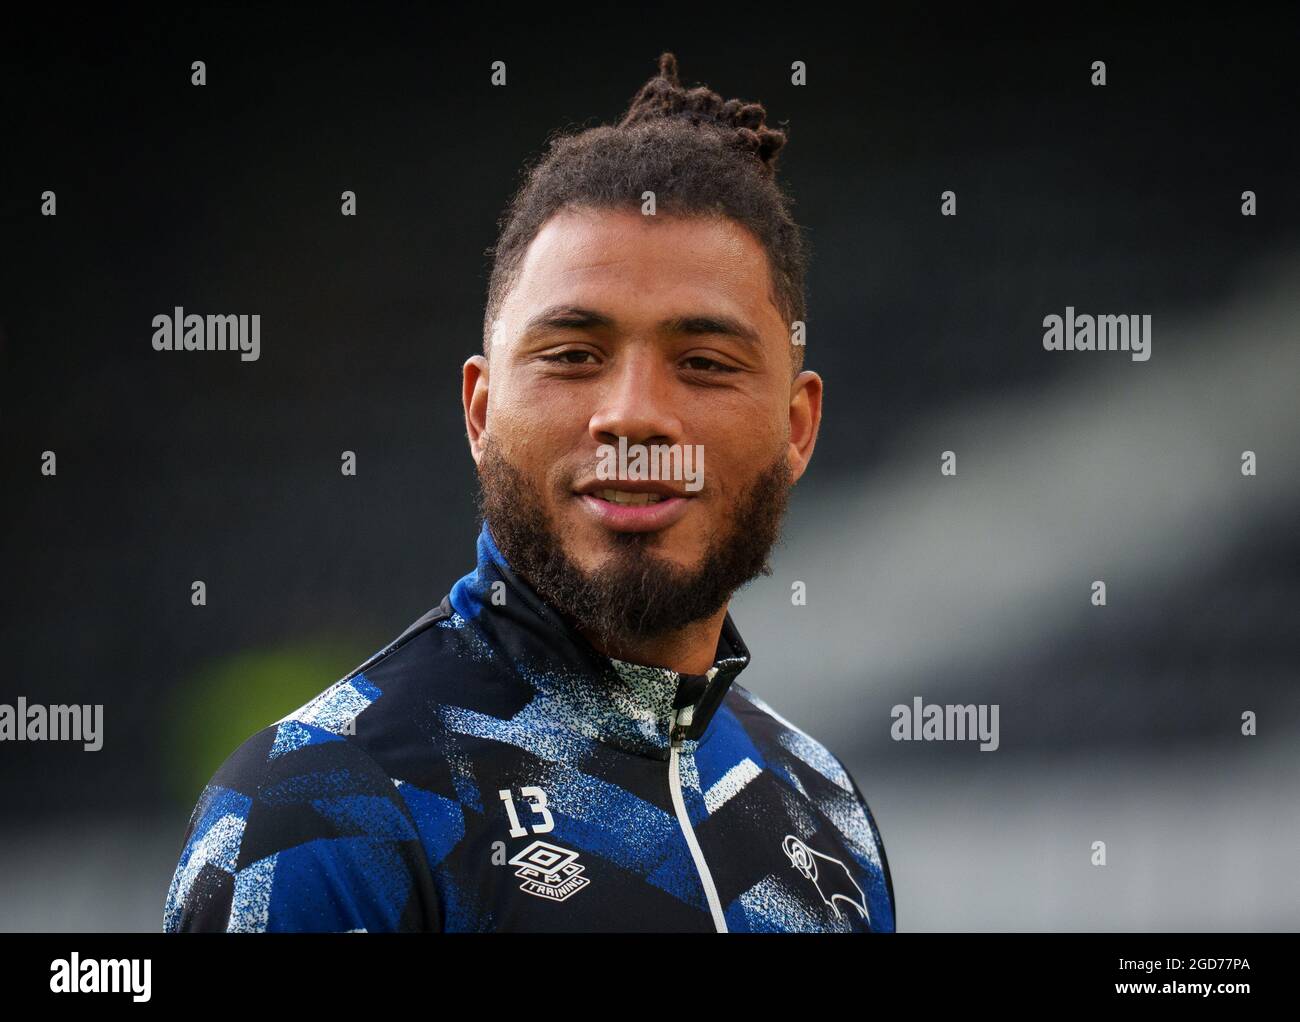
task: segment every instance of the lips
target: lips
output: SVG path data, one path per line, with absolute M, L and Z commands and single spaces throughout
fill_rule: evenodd
M 620 481 L 615 487 L 603 482 L 585 484 L 574 493 L 585 511 L 602 527 L 621 532 L 649 532 L 667 528 L 683 516 L 692 498 L 675 491 L 670 484 L 654 481 Z
M 660 502 L 667 498 L 662 494 L 646 492 L 639 493 L 612 489 L 598 490 L 592 495 L 606 501 L 626 506 L 638 506 Z

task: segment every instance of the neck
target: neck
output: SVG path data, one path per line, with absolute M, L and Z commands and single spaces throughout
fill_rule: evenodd
M 714 615 L 660 636 L 642 638 L 634 636 L 621 637 L 611 642 L 604 642 L 583 628 L 578 629 L 591 645 L 603 655 L 632 663 L 666 668 L 684 674 L 704 674 L 713 666 L 727 609 L 725 604 Z

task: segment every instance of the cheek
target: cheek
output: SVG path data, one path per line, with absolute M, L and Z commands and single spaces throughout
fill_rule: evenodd
M 772 423 L 753 416 L 742 420 L 745 424 L 743 428 L 736 428 L 734 423 L 728 428 L 716 430 L 703 440 L 705 487 L 712 486 L 719 495 L 725 498 L 735 498 L 750 484 L 757 474 L 768 469 L 774 460 L 784 454 L 786 449 L 786 434 L 779 423 Z
M 549 504 L 566 494 L 575 480 L 595 464 L 594 452 L 587 460 L 582 457 L 585 420 L 565 421 L 554 402 L 531 407 L 525 402 L 512 401 L 489 412 L 489 430 L 493 443 L 508 461 L 527 476 Z
M 553 461 L 572 450 L 575 436 L 582 435 L 585 420 L 564 402 L 551 395 L 544 397 L 532 394 L 525 390 L 512 389 L 508 397 L 489 406 L 488 427 L 497 442 L 514 451 L 519 459 L 527 458 L 532 461 L 545 456 Z

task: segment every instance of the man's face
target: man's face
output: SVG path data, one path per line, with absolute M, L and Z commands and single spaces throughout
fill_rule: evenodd
M 617 616 L 651 634 L 715 612 L 736 587 L 764 569 L 790 486 L 803 473 L 814 444 L 820 412 L 820 379 L 808 372 L 791 381 L 790 329 L 773 302 L 768 262 L 760 243 L 741 226 L 726 218 L 654 217 L 634 211 L 566 210 L 548 221 L 532 242 L 492 333 L 487 361 L 477 356 L 466 363 L 464 394 L 471 445 L 480 470 L 485 515 L 508 560 L 562 610 L 599 615 L 596 605 L 631 601 Z M 659 445 L 704 453 L 699 479 L 611 480 L 598 474 L 602 445 L 618 446 L 621 437 L 629 447 Z M 674 603 L 637 615 L 637 602 Z M 574 585 L 590 590 L 572 608 Z

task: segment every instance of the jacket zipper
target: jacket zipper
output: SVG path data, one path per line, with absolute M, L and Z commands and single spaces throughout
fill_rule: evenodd
M 669 780 L 671 795 L 678 821 L 689 848 L 706 896 L 716 931 L 722 933 L 728 932 L 727 926 L 713 879 L 689 819 L 682 796 L 679 757 L 679 749 L 684 731 L 688 724 L 693 708 L 688 706 L 679 710 L 670 737 Z

